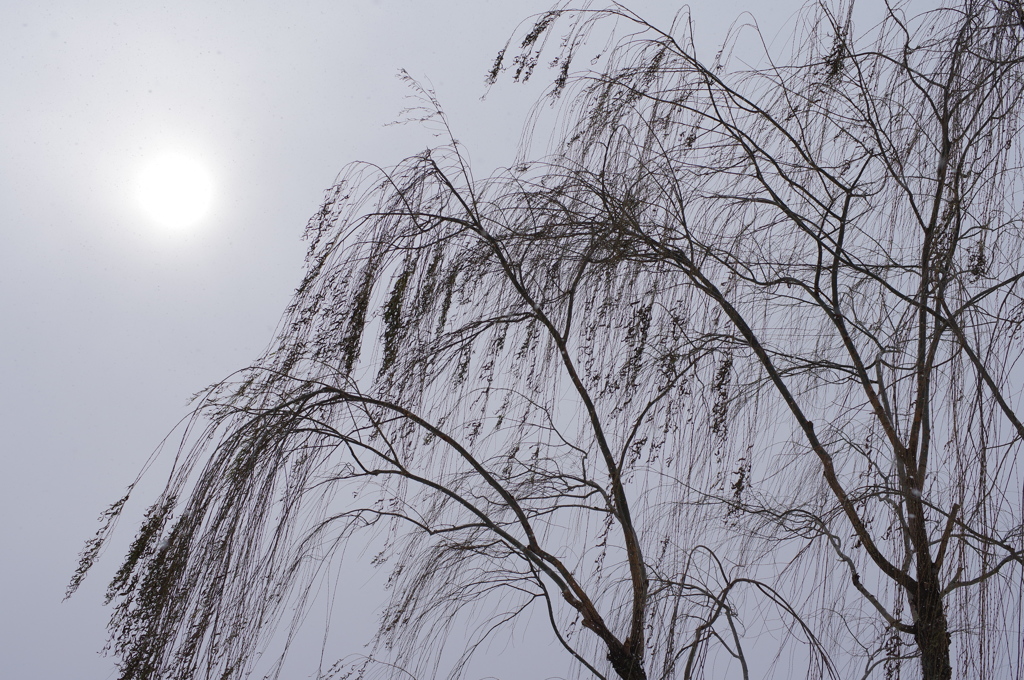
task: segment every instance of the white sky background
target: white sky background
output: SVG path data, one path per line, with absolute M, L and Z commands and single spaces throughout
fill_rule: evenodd
M 432 84 L 480 174 L 512 161 L 522 121 L 549 75 L 539 72 L 531 88 L 502 79 L 482 103 L 483 75 L 519 20 L 550 7 L 550 0 L 491 1 L 315 0 L 278 3 L 233 1 L 7 2 L 0 3 L 0 467 L 0 676 L 20 680 L 104 680 L 113 675 L 114 660 L 98 656 L 109 611 L 99 606 L 104 588 L 144 506 L 162 481 L 157 470 L 129 508 L 116 545 L 72 600 L 60 602 L 83 542 L 97 529 L 96 515 L 123 493 L 155 446 L 187 411 L 188 396 L 248 363 L 262 351 L 302 272 L 302 229 L 340 169 L 357 158 L 387 165 L 439 142 L 414 125 L 385 127 L 407 104 L 408 89 L 393 76 L 401 68 Z M 146 158 L 167 148 L 189 153 L 207 164 L 216 182 L 212 213 L 192 230 L 174 233 L 150 224 L 136 204 L 133 184 Z M 800 3 L 715 0 L 692 8 L 707 57 L 741 11 L 753 10 L 769 38 Z M 668 0 L 636 0 L 628 5 L 666 28 L 679 5 Z M 370 617 L 361 637 L 337 655 L 357 651 L 375 627 Z M 380 603 L 378 592 L 354 595 L 367 612 Z

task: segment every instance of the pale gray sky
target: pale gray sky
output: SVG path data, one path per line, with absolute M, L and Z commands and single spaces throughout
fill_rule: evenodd
M 60 602 L 83 542 L 97 529 L 96 516 L 131 483 L 148 454 L 184 414 L 188 396 L 251 361 L 263 349 L 302 272 L 302 228 L 340 168 L 354 159 L 389 164 L 438 142 L 423 127 L 384 125 L 398 118 L 409 90 L 394 77 L 400 67 L 433 85 L 480 173 L 511 161 L 525 112 L 541 90 L 500 81 L 482 103 L 484 72 L 519 20 L 550 7 L 549 0 L 491 1 L 311 0 L 288 3 L 179 0 L 173 3 L 105 0 L 13 2 L 0 3 L 0 321 L 0 423 L 4 435 L 0 449 L 0 545 L 0 652 L 4 677 L 21 680 L 103 680 L 113 675 L 113 660 L 96 655 L 105 642 L 103 588 L 144 507 L 160 484 L 159 464 L 130 507 L 115 545 L 75 598 Z M 170 233 L 151 223 L 138 208 L 133 188 L 144 161 L 166 148 L 186 152 L 207 164 L 215 180 L 214 205 L 208 218 L 188 232 Z M 701 38 L 711 47 L 743 10 L 753 9 L 769 34 L 793 12 L 794 4 L 717 0 L 693 7 Z M 680 5 L 666 0 L 638 0 L 628 5 L 665 26 Z M 338 655 L 358 649 L 374 627 L 368 620 L 364 636 Z

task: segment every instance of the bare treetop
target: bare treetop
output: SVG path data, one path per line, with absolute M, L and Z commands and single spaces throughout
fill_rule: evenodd
M 1024 260 L 1020 140 L 1024 11 L 1019 2 L 987 0 L 921 12 L 900 3 L 867 33 L 857 32 L 851 6 L 810 4 L 795 23 L 788 54 L 764 54 L 762 67 L 735 69 L 734 51 L 761 39 L 751 27 L 737 32 L 711 61 L 696 55 L 685 15 L 664 32 L 621 6 L 555 9 L 523 25 L 494 63 L 489 80 L 525 79 L 550 63 L 560 123 L 551 153 L 481 181 L 474 178 L 457 143 L 425 152 L 391 169 L 352 165 L 308 226 L 308 269 L 268 354 L 200 398 L 172 476 L 111 587 L 113 644 L 125 678 L 243 677 L 286 614 L 298 622 L 326 568 L 360 532 L 384 545 L 375 563 L 390 568 L 393 593 L 368 658 L 322 670 L 325 677 L 459 677 L 484 640 L 519 623 L 546 626 L 584 677 L 656 678 L 743 677 L 1010 677 L 1021 672 L 1021 582 L 1024 550 L 1020 404 Z M 448 126 L 430 92 L 419 90 L 432 122 Z M 107 533 L 105 528 L 85 553 L 76 586 Z M 609 41 L 599 60 L 590 62 L 595 34 Z M 477 623 L 469 640 L 454 635 L 468 619 Z

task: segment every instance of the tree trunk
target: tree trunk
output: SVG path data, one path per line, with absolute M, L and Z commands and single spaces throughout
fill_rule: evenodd
M 922 680 L 951 680 L 952 675 L 950 660 L 950 639 L 945 611 L 938 580 L 933 566 L 929 565 L 924 569 L 919 570 L 919 577 L 916 593 L 911 593 L 910 602 L 916 614 L 915 639 L 921 654 Z
M 639 655 L 632 653 L 626 649 L 611 649 L 608 654 L 608 658 L 617 674 L 623 680 L 646 680 L 647 677 L 642 665 L 642 659 Z

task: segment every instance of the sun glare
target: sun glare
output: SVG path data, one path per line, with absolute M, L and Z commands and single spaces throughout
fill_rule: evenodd
M 139 199 L 147 215 L 160 225 L 171 228 L 184 228 L 193 226 L 205 216 L 212 202 L 213 184 L 209 171 L 199 162 L 188 156 L 175 153 L 167 153 L 153 159 L 144 167 L 139 184 Z

